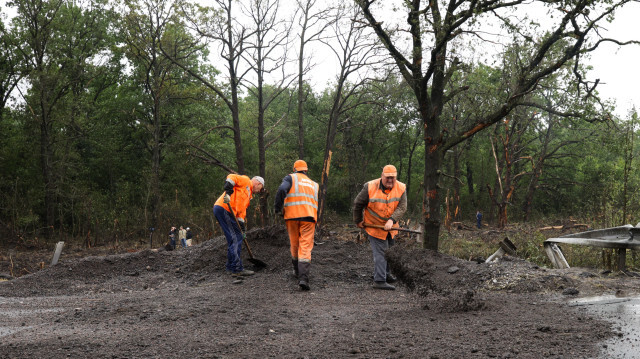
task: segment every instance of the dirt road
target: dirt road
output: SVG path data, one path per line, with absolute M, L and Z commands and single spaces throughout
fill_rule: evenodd
M 226 243 L 221 237 L 180 251 L 145 251 L 77 260 L 62 260 L 59 265 L 10 281 L 0 283 L 0 358 L 264 358 L 596 358 L 604 340 L 614 335 L 609 324 L 589 316 L 583 309 L 564 305 L 566 288 L 575 288 L 583 294 L 598 287 L 600 291 L 614 290 L 615 285 L 601 285 L 607 279 L 575 269 L 560 272 L 541 268 L 520 260 L 508 260 L 489 265 L 466 261 L 423 250 L 410 250 L 408 242 L 397 246 L 387 254 L 395 272 L 402 280 L 396 291 L 379 291 L 371 288 L 372 263 L 369 245 L 344 240 L 335 234 L 314 247 L 311 274 L 311 291 L 302 293 L 291 275 L 287 236 L 282 226 L 248 232 L 248 237 L 256 256 L 270 264 L 267 268 L 237 285 L 224 271 Z

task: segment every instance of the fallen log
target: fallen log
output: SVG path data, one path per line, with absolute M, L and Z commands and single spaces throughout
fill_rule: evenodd
M 452 228 L 459 230 L 473 230 L 475 227 L 470 226 L 458 221 L 450 223 Z
M 569 225 L 552 226 L 548 226 L 539 228 L 538 230 L 542 231 L 547 230 L 562 230 L 576 228 L 589 228 L 589 224 L 567 224 Z

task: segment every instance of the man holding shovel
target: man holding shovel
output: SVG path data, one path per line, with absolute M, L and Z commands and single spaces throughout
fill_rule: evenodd
M 398 231 L 391 228 L 399 228 L 398 221 L 406 211 L 407 205 L 406 184 L 397 181 L 397 171 L 394 165 L 386 165 L 383 169 L 381 178 L 367 182 L 354 201 L 353 218 L 357 226 L 366 230 L 372 248 L 374 264 L 374 282 L 373 289 L 396 290 L 391 284 L 397 280 L 390 272 L 384 253 L 389 248 L 394 245 L 394 239 Z
M 286 226 L 290 240 L 290 249 L 294 273 L 299 282 L 300 288 L 305 291 L 310 290 L 309 277 L 311 254 L 314 243 L 315 226 L 317 221 L 318 193 L 319 186 L 307 176 L 308 167 L 305 161 L 297 160 L 293 166 L 294 173 L 285 176 L 276 193 L 274 208 L 277 214 L 282 214 L 286 222 Z
M 241 257 L 241 249 L 243 241 L 243 233 L 246 227 L 245 222 L 246 212 L 253 194 L 261 191 L 264 186 L 264 180 L 261 176 L 256 176 L 251 179 L 247 176 L 234 174 L 229 174 L 226 179 L 224 186 L 224 192 L 217 200 L 214 205 L 213 212 L 225 235 L 228 245 L 226 269 L 233 276 L 240 279 L 245 276 L 253 275 L 254 272 L 243 268 Z

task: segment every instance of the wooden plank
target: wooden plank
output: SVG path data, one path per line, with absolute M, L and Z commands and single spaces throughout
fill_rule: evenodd
M 64 243 L 65 242 L 61 241 L 57 243 L 53 258 L 51 262 L 51 266 L 53 266 L 57 264 L 61 254 L 64 244 Z

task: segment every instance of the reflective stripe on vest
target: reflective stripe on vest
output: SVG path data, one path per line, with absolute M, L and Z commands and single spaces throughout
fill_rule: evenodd
M 294 173 L 290 175 L 292 179 L 292 185 L 284 201 L 284 218 L 287 219 L 310 217 L 317 221 L 318 195 L 319 185 L 315 182 L 311 180 L 305 175 L 301 173 Z
M 397 181 L 389 193 L 385 193 L 380 187 L 380 179 L 369 181 L 368 184 L 369 202 L 364 212 L 364 220 L 365 224 L 371 224 L 384 226 L 396 209 L 402 196 L 405 191 L 406 187 L 404 183 Z M 386 231 L 382 229 L 367 227 L 365 229 L 368 234 L 376 238 L 385 240 L 389 232 L 394 238 L 398 231 Z M 399 224 L 395 223 L 393 227 L 398 228 Z

